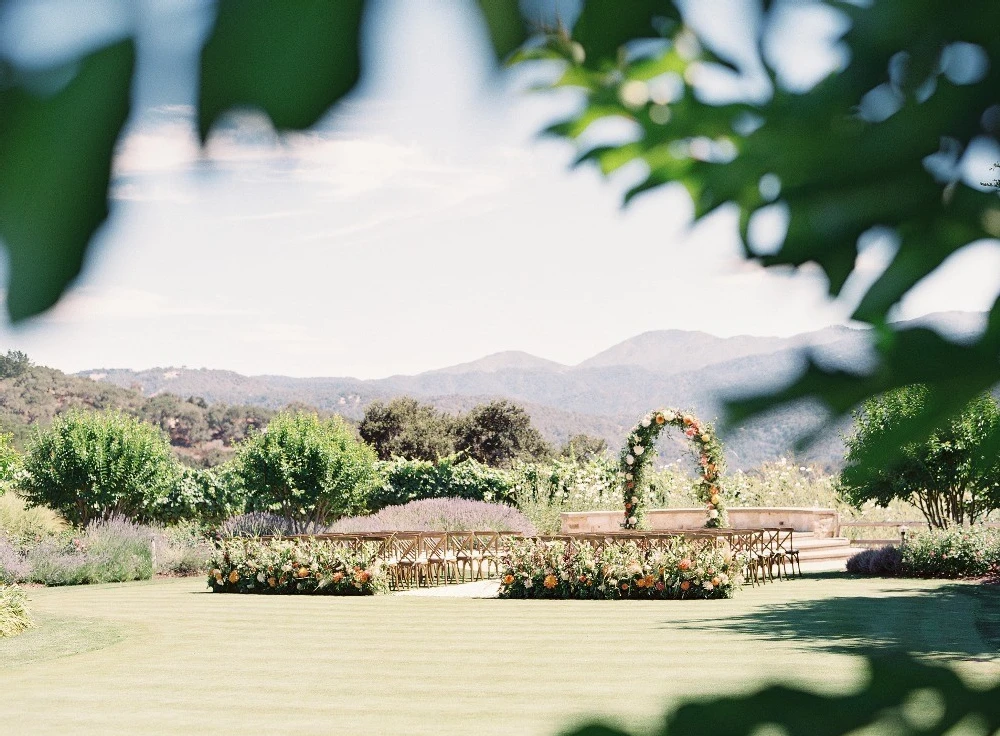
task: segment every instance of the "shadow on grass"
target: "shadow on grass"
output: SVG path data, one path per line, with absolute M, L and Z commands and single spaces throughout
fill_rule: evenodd
M 924 654 L 938 654 L 990 659 L 1000 654 L 1000 588 L 994 586 L 953 584 L 931 590 L 885 589 L 880 596 L 846 596 L 796 601 L 761 607 L 749 613 L 709 623 L 693 620 L 688 625 L 745 635 L 764 640 L 795 642 L 808 649 L 818 648 L 837 653 L 866 654 L 873 648 L 894 649 Z

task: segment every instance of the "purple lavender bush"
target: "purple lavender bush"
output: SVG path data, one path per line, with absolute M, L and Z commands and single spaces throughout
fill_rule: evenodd
M 458 498 L 437 498 L 413 501 L 404 505 L 386 507 L 373 515 L 343 518 L 330 527 L 331 532 L 437 531 L 516 531 L 530 536 L 536 533 L 535 527 L 527 517 L 512 506 Z
M 151 529 L 134 523 L 121 516 L 114 516 L 108 519 L 91 521 L 80 535 L 74 537 L 60 536 L 47 539 L 27 551 L 26 560 L 29 567 L 28 581 L 48 585 L 66 585 L 120 582 L 151 579 L 153 574 L 153 553 Z
M 6 536 L 0 536 L 0 584 L 10 584 L 26 580 L 29 571 L 29 567 L 24 557 L 16 546 Z
M 218 535 L 223 538 L 241 537 L 284 536 L 296 533 L 292 521 L 276 514 L 264 511 L 257 511 L 231 517 L 221 524 L 218 529 Z

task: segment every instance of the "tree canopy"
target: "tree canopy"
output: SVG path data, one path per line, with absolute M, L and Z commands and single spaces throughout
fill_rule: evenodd
M 840 491 L 846 500 L 859 508 L 869 501 L 884 507 L 896 499 L 912 502 L 921 511 L 930 526 L 941 528 L 980 521 L 991 511 L 1000 507 L 1000 458 L 985 446 L 989 437 L 1000 428 L 1000 406 L 991 395 L 980 395 L 966 409 L 922 441 L 910 443 L 902 448 L 901 457 L 888 465 L 875 467 L 868 457 L 888 433 L 922 412 L 931 394 L 924 386 L 913 386 L 897 389 L 866 401 L 855 417 L 855 430 L 847 439 L 847 464 L 840 477 Z

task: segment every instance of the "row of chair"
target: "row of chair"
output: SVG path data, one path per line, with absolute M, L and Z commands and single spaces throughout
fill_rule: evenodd
M 358 551 L 366 550 L 388 568 L 391 586 L 397 588 L 483 579 L 499 575 L 511 539 L 524 537 L 518 532 L 479 531 L 434 532 L 419 531 L 362 533 L 329 533 L 307 536 Z M 646 551 L 666 550 L 679 536 L 691 541 L 727 547 L 745 560 L 744 578 L 755 585 L 795 575 L 796 565 L 801 575 L 799 551 L 794 548 L 792 528 L 773 528 L 634 531 L 541 535 L 534 538 L 543 543 L 562 542 L 572 545 L 583 543 L 593 547 L 598 555 L 606 546 L 633 544 Z

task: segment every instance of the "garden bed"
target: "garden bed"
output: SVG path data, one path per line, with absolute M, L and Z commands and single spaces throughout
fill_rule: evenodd
M 375 558 L 375 545 L 363 545 L 358 549 L 352 549 L 309 538 L 281 539 L 247 539 L 233 538 L 219 542 L 211 559 L 208 584 L 215 593 L 354 595 L 370 595 L 387 592 L 389 587 L 387 574 L 383 563 Z
M 504 598 L 596 599 L 710 599 L 731 598 L 740 586 L 744 561 L 726 548 L 714 544 L 677 538 L 664 544 L 657 549 L 640 547 L 634 543 L 604 546 L 599 552 L 591 544 L 513 540 L 508 563 L 501 573 L 499 597 Z

